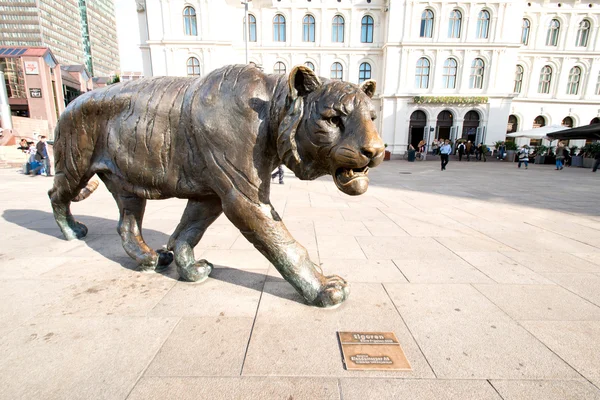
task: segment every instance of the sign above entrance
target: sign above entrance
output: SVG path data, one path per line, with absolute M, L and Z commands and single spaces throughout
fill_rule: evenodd
M 29 89 L 30 97 L 33 98 L 42 98 L 42 92 L 41 88 L 31 88 Z
M 462 104 L 466 104 L 470 105 L 475 104 L 483 104 L 488 102 L 488 97 L 480 96 L 414 96 L 412 101 L 416 104 L 454 104 L 458 105 Z

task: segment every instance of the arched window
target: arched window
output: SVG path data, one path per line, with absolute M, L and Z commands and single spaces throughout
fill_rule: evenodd
M 590 30 L 591 26 L 590 22 L 588 20 L 584 20 L 580 22 L 577 34 L 576 41 L 576 46 L 581 47 L 587 47 L 589 35 Z
M 359 83 L 362 83 L 367 80 L 371 79 L 371 66 L 370 64 L 365 62 L 366 63 L 361 63 L 359 69 Z
M 522 83 L 524 74 L 524 70 L 522 66 L 521 65 L 517 65 L 515 74 L 514 91 L 516 93 L 521 93 L 522 87 Z
M 575 66 L 570 70 L 568 78 L 567 94 L 573 95 L 577 95 L 581 78 L 581 70 L 579 67 Z
M 523 19 L 522 22 L 522 31 L 521 42 L 525 45 L 529 44 L 528 43 L 529 36 L 531 24 L 529 20 L 527 19 Z
M 478 16 L 476 32 L 476 37 L 480 39 L 488 39 L 489 29 L 490 14 L 487 10 L 483 10 L 479 12 Z
M 546 121 L 545 117 L 541 116 L 537 116 L 534 120 L 533 127 L 534 129 L 539 128 L 546 126 Z
M 187 75 L 190 76 L 200 76 L 200 64 L 198 59 L 194 57 L 192 57 L 187 60 Z
M 460 11 L 456 10 L 453 10 L 450 14 L 448 32 L 448 37 L 451 38 L 460 38 L 461 26 L 462 15 Z
M 197 36 L 197 30 L 196 13 L 193 7 L 188 6 L 184 8 L 183 14 L 184 26 L 184 34 L 190 36 Z
M 286 72 L 286 67 L 284 63 L 282 62 L 276 62 L 273 70 L 275 74 L 285 74 Z
M 314 72 L 315 71 L 315 67 L 313 63 L 309 61 L 308 61 L 304 63 L 305 66 L 310 69 Z
M 343 68 L 341 64 L 337 62 L 334 62 L 331 67 L 331 69 L 330 78 L 334 80 L 342 80 L 343 78 Z
M 573 127 L 573 119 L 570 117 L 566 117 L 562 120 L 561 125 L 566 127 L 571 128 Z
M 361 27 L 361 42 L 364 43 L 373 43 L 373 33 L 374 21 L 372 17 L 367 15 L 362 18 Z
M 557 46 L 560 30 L 560 22 L 556 19 L 552 19 L 548 28 L 546 42 L 546 46 Z
M 428 9 L 423 11 L 421 18 L 420 37 L 427 38 L 431 38 L 432 36 L 433 29 L 434 15 L 432 11 Z
M 415 88 L 428 88 L 429 81 L 430 63 L 428 59 L 423 57 L 419 59 L 416 65 L 415 82 Z
M 482 59 L 478 58 L 473 60 L 472 65 L 470 77 L 470 88 L 475 89 L 480 89 L 483 87 L 484 67 L 484 63 Z
M 538 93 L 547 94 L 550 92 L 550 87 L 552 76 L 552 68 L 547 65 L 542 68 L 540 75 L 540 78 L 538 88 Z
M 315 21 L 314 17 L 310 15 L 306 15 L 303 20 L 303 41 L 306 42 L 315 42 Z
M 256 42 L 257 40 L 257 34 L 256 19 L 254 15 L 250 14 L 248 16 L 249 41 L 252 42 Z
M 600 72 L 598 75 L 596 87 L 595 93 L 596 95 L 600 95 Z
M 343 43 L 344 41 L 344 19 L 341 15 L 337 15 L 333 18 L 332 25 L 332 42 L 339 43 Z
M 286 26 L 285 17 L 280 14 L 276 14 L 273 20 L 273 40 L 276 42 L 286 42 Z
M 456 60 L 452 58 L 448 58 L 444 63 L 443 72 L 443 84 L 444 88 L 450 89 L 454 89 L 456 86 L 457 64 Z

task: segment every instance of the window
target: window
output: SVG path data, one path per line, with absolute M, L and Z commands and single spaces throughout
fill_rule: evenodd
M 460 38 L 461 24 L 462 15 L 461 15 L 460 11 L 456 10 L 453 10 L 450 14 L 449 24 L 448 31 L 448 37 L 451 38 Z
M 184 34 L 190 36 L 197 36 L 197 30 L 196 13 L 194 8 L 189 6 L 184 8 L 183 14 L 184 26 Z
M 434 17 L 433 11 L 427 9 L 423 11 L 421 18 L 420 37 L 428 38 L 432 37 Z
M 284 63 L 282 62 L 278 62 L 274 65 L 274 69 L 273 70 L 275 74 L 285 74 L 286 72 L 286 67 Z
M 273 20 L 273 40 L 276 42 L 286 42 L 286 31 L 285 33 L 286 27 L 285 18 L 282 14 L 277 14 Z
M 249 40 L 251 42 L 256 42 L 257 40 L 256 19 L 252 14 L 249 14 L 248 17 Z
M 359 84 L 362 83 L 367 80 L 371 79 L 371 66 L 370 64 L 365 62 L 365 63 L 360 64 L 359 71 Z
M 567 94 L 572 95 L 577 95 L 578 93 L 579 84 L 581 79 L 581 70 L 580 68 L 576 66 L 571 69 L 569 73 L 568 79 Z
M 580 22 L 577 34 L 576 41 L 576 46 L 581 47 L 587 47 L 589 34 L 590 30 L 590 22 L 586 20 L 584 20 Z
M 560 22 L 556 19 L 552 19 L 548 28 L 546 42 L 546 46 L 557 46 L 560 29 Z
M 456 59 L 449 58 L 444 62 L 443 75 L 443 87 L 449 89 L 454 89 L 456 86 L 457 64 Z
M 600 95 L 600 73 L 599 73 L 597 81 L 595 93 L 596 95 Z
M 480 39 L 488 39 L 489 27 L 490 15 L 488 11 L 483 10 L 479 12 L 478 16 L 476 32 L 476 37 Z
M 483 86 L 484 67 L 484 63 L 482 59 L 476 58 L 472 63 L 471 73 L 470 78 L 470 89 L 481 89 Z
M 336 80 L 342 80 L 343 74 L 343 68 L 341 64 L 337 62 L 336 62 L 332 64 L 331 69 L 331 73 L 330 75 L 331 79 Z
M 200 64 L 198 59 L 194 57 L 192 57 L 187 60 L 187 75 L 190 76 L 200 76 Z
M 515 77 L 514 90 L 515 93 L 521 93 L 522 87 L 522 83 L 524 74 L 524 70 L 522 66 L 518 65 L 516 67 Z
M 314 17 L 310 15 L 306 15 L 303 20 L 303 41 L 306 42 L 315 42 L 315 21 Z
M 549 94 L 552 75 L 552 68 L 548 65 L 543 67 L 541 71 L 539 84 L 538 89 L 538 93 L 547 94 Z
M 530 21 L 527 19 L 523 19 L 522 24 L 522 33 L 521 42 L 525 45 L 529 44 L 528 43 L 529 36 L 530 30 Z
M 428 88 L 429 80 L 430 61 L 426 58 L 420 58 L 416 64 L 415 85 L 416 88 Z
M 315 71 L 315 67 L 313 63 L 309 61 L 308 61 L 304 63 L 305 66 L 313 71 Z
M 344 41 L 344 19 L 341 15 L 337 15 L 333 18 L 332 27 L 332 42 L 341 43 L 345 42 Z
M 372 17 L 367 15 L 362 18 L 361 27 L 361 42 L 364 43 L 373 43 L 373 30 L 374 22 Z

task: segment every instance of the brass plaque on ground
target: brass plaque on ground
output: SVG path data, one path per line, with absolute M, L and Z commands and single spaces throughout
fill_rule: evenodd
M 347 370 L 411 370 L 411 367 L 394 333 L 392 332 L 338 332 L 338 337 L 341 345 L 344 363 Z

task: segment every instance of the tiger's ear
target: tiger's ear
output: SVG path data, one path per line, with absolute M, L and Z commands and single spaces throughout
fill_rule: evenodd
M 360 85 L 360 89 L 370 98 L 372 98 L 375 92 L 376 88 L 376 82 L 373 80 L 367 80 Z
M 292 69 L 289 75 L 288 86 L 289 84 L 289 94 L 292 100 L 296 99 L 299 96 L 304 97 L 322 85 L 319 79 L 312 70 L 304 66 L 297 66 Z

